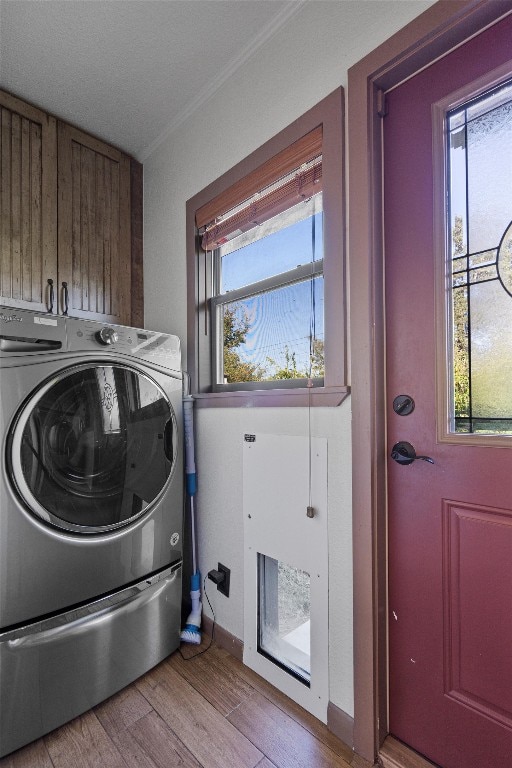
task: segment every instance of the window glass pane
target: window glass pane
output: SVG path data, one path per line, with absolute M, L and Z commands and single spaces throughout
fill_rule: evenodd
M 220 249 L 221 260 L 220 273 L 220 294 L 224 293 L 288 271 L 300 265 L 323 259 L 322 212 L 322 196 L 319 194 L 282 213 L 270 220 L 235 238 Z
M 312 319 L 315 327 L 311 372 L 312 377 L 322 377 L 324 373 L 323 349 L 324 327 L 324 280 L 322 275 L 247 298 L 223 305 L 223 379 L 223 383 L 308 378 L 310 366 L 310 340 Z
M 448 192 L 451 228 L 452 289 L 451 306 L 452 348 L 451 371 L 452 394 L 451 425 L 455 432 L 477 432 L 491 434 L 512 434 L 512 391 L 510 384 L 512 373 L 512 221 L 512 85 L 508 84 L 483 98 L 462 107 L 447 118 L 450 135 Z
M 258 553 L 259 615 L 258 635 L 259 639 L 258 650 L 303 681 L 309 683 L 311 670 L 310 657 L 310 575 L 304 571 L 264 555 Z
M 478 253 L 470 255 L 469 262 L 470 268 L 485 266 L 490 265 L 495 265 L 496 261 L 497 253 L 497 248 L 492 250 Z
M 467 270 L 467 257 L 463 256 L 465 257 L 453 259 L 452 268 L 453 274 L 457 274 Z
M 467 287 L 458 287 L 453 290 L 452 296 L 453 306 L 453 367 L 454 389 L 454 408 L 456 420 L 469 417 L 469 333 L 467 291 Z
M 471 335 L 471 385 L 472 417 L 476 419 L 512 419 L 512 413 L 512 298 L 503 288 L 498 279 L 490 282 L 475 285 L 471 287 L 470 321 Z M 490 431 L 495 431 L 490 424 Z
M 467 249 L 466 180 L 466 161 L 465 128 L 461 131 L 452 132 L 450 139 L 450 186 L 449 193 L 450 203 L 452 258 L 458 259 L 467 253 Z
M 512 102 L 510 101 L 467 123 L 468 198 L 469 232 L 468 242 L 469 250 L 473 253 L 497 246 L 504 231 L 512 217 L 512 185 L 510 181 L 512 177 Z

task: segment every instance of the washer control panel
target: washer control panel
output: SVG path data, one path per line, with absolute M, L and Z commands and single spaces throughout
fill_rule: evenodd
M 178 337 L 170 334 L 79 318 L 67 317 L 0 305 L 0 357 L 4 358 L 31 355 L 71 352 L 120 353 L 167 368 L 174 371 L 182 372 L 180 341 Z
M 33 355 L 53 353 L 57 353 L 66 349 L 66 319 L 61 316 L 4 306 L 0 306 L 0 357 L 24 355 L 28 354 Z
M 75 351 L 117 352 L 161 365 L 173 370 L 181 371 L 181 356 L 180 341 L 176 336 L 160 332 L 139 329 L 76 318 L 67 318 L 68 350 Z

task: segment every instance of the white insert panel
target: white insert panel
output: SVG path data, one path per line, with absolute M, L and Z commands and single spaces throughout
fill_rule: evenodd
M 327 718 L 328 690 L 328 548 L 327 525 L 327 438 L 313 438 L 310 445 L 308 437 L 256 434 L 252 443 L 244 439 L 243 468 L 244 560 L 244 663 L 325 723 Z M 258 652 L 258 589 L 257 556 L 259 552 L 309 573 L 311 578 L 310 610 L 311 618 L 311 683 L 309 688 Z M 311 466 L 311 504 L 316 512 L 314 518 L 308 518 L 306 513 L 310 498 L 309 488 L 310 462 Z

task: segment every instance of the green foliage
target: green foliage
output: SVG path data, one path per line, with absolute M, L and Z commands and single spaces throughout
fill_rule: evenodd
M 223 319 L 224 345 L 223 358 L 224 380 L 228 383 L 305 378 L 309 378 L 309 369 L 302 370 L 298 367 L 295 352 L 291 352 L 286 345 L 283 353 L 284 359 L 280 361 L 267 357 L 265 366 L 258 366 L 243 360 L 237 349 L 245 343 L 250 324 L 240 305 L 235 304 L 230 307 L 225 307 Z M 322 340 L 314 339 L 311 363 L 311 377 L 322 377 L 324 373 L 324 344 Z
M 260 381 L 264 378 L 265 370 L 250 363 L 243 362 L 237 352 L 231 349 L 224 349 L 224 378 L 227 383 L 254 381 Z
M 277 380 L 303 378 L 309 378 L 309 366 L 302 370 L 298 368 L 296 358 L 296 353 L 289 350 L 288 346 L 285 346 L 284 355 L 284 363 L 278 364 L 273 358 L 267 358 L 267 363 L 275 368 L 274 372 L 268 377 L 272 380 Z M 324 376 L 324 342 L 319 339 L 314 339 L 311 360 L 311 378 L 318 378 Z
M 224 349 L 234 349 L 245 343 L 246 337 L 249 327 L 249 323 L 246 316 L 240 317 L 237 313 L 236 305 L 232 308 L 225 308 L 223 320 L 224 344 Z
M 275 369 L 273 373 L 267 377 L 270 380 L 278 380 L 302 378 L 308 374 L 300 371 L 297 367 L 296 356 L 296 352 L 290 352 L 288 346 L 285 346 L 284 357 L 284 366 L 282 363 L 280 368 L 275 360 L 267 356 L 267 363 Z
M 313 378 L 318 378 L 323 377 L 325 373 L 324 358 L 324 342 L 320 339 L 314 339 L 311 360 L 311 374 Z
M 462 216 L 456 215 L 454 220 L 454 224 L 452 234 L 452 239 L 454 247 L 453 255 L 458 256 L 463 255 L 465 251 L 464 246 L 464 239 L 463 220 Z
M 453 318 L 453 369 L 455 417 L 469 417 L 470 394 L 469 381 L 470 381 L 468 340 L 468 305 L 467 286 L 453 289 L 452 296 Z M 455 216 L 452 237 L 454 248 L 454 256 L 464 255 L 463 226 L 463 220 L 461 216 Z
M 467 319 L 467 287 L 453 290 L 453 363 L 454 397 L 455 417 L 469 417 L 469 365 Z
M 249 327 L 249 323 L 245 315 L 241 316 L 237 311 L 238 307 L 236 305 L 231 308 L 225 308 L 223 321 L 224 339 L 224 354 L 223 358 L 224 378 L 227 383 L 254 381 L 261 381 L 265 375 L 265 370 L 250 363 L 242 361 L 236 349 L 244 343 Z

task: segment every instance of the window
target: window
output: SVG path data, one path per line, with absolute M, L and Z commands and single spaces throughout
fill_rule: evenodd
M 512 391 L 510 387 L 512 356 L 510 349 L 512 318 L 512 194 L 510 183 L 512 163 L 512 84 L 509 82 L 447 114 L 447 128 L 449 136 L 449 171 L 447 195 L 450 217 L 450 254 L 452 278 L 451 303 L 451 329 L 452 337 L 450 366 L 451 396 L 451 431 L 457 433 L 476 433 L 492 435 L 512 435 Z
M 198 405 L 264 405 L 339 404 L 348 393 L 345 377 L 344 237 L 343 206 L 343 92 L 339 89 L 187 203 L 188 313 L 188 368 Z
M 248 235 L 242 234 L 216 249 L 214 256 L 214 294 L 211 300 L 212 334 L 213 390 L 222 390 L 226 384 L 238 389 L 243 385 L 250 387 L 272 386 L 296 384 L 304 386 L 303 380 L 317 376 L 323 383 L 323 289 L 321 228 L 322 224 L 321 193 L 318 193 L 251 230 Z

